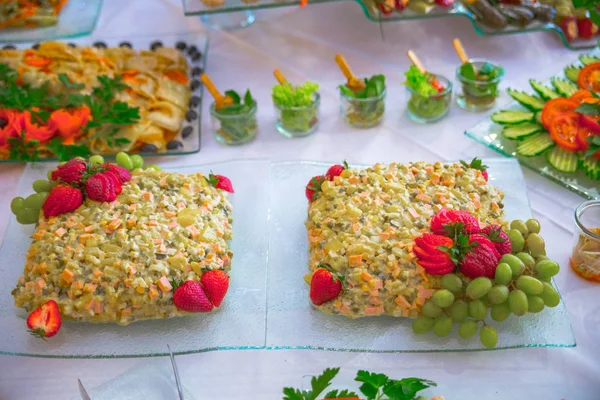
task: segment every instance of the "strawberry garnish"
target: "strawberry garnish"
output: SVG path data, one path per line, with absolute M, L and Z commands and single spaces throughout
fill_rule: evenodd
M 488 238 L 482 235 L 476 234 L 469 237 L 465 246 L 464 241 L 465 236 L 460 237 L 463 244 L 462 255 L 459 267 L 460 271 L 466 276 L 474 279 L 475 278 L 483 276 L 490 278 L 494 278 L 496 268 L 501 257 L 494 245 Z
M 35 336 L 43 339 L 51 337 L 57 334 L 62 324 L 62 320 L 58 305 L 54 300 L 49 300 L 41 306 L 32 311 L 29 315 L 26 322 L 30 333 Z
M 107 174 L 105 171 L 91 176 L 87 179 L 85 187 L 88 198 L 95 201 L 104 202 L 111 202 L 115 200 L 117 196 L 117 192 L 120 188 L 120 184 L 115 183 L 119 179 L 115 177 L 113 173 Z
M 452 272 L 456 267 L 448 251 L 454 244 L 453 240 L 447 237 L 433 234 L 426 233 L 415 239 L 416 246 L 414 246 L 413 251 L 417 256 L 418 260 L 418 264 L 424 268 L 428 274 L 435 275 L 441 275 Z
M 499 225 L 488 225 L 481 230 L 481 233 L 487 237 L 493 244 L 500 255 L 509 254 L 512 252 L 512 246 L 510 240 L 506 234 Z
M 488 181 L 488 174 L 487 170 L 488 166 L 484 165 L 481 159 L 479 159 L 476 157 L 469 163 L 464 162 L 466 161 L 461 160 L 460 162 L 465 168 L 469 168 L 481 171 L 482 174 L 486 181 Z
M 431 275 L 444 275 L 453 272 L 455 268 L 455 265 L 449 257 L 446 261 L 440 262 L 436 262 L 423 260 L 419 259 L 417 262 L 420 266 L 424 268 L 427 273 Z
M 121 183 L 125 183 L 129 181 L 130 180 L 132 176 L 130 172 L 126 169 L 122 167 L 115 164 L 105 164 L 104 166 L 107 170 L 112 172 L 116 174 L 116 175 L 119 179 Z
M 173 295 L 173 302 L 177 309 L 188 312 L 208 312 L 212 311 L 214 307 L 208 298 L 201 284 L 192 280 L 188 280 L 179 285 L 178 282 L 173 281 L 172 285 L 175 289 Z
M 325 178 L 329 180 L 333 180 L 334 177 L 339 176 L 340 176 L 343 171 L 347 169 L 349 169 L 348 163 L 344 160 L 343 165 L 337 164 L 330 167 L 324 176 L 325 176 Z
M 60 184 L 55 187 L 52 190 L 48 195 L 42 207 L 45 217 L 48 218 L 76 210 L 83 202 L 83 195 L 80 190 L 65 184 Z
M 321 186 L 323 182 L 328 179 L 324 176 L 316 176 L 312 178 L 311 179 L 307 185 L 305 190 L 305 194 L 308 200 L 311 202 L 316 199 L 315 195 L 319 192 L 321 191 Z
M 108 170 L 104 172 L 101 174 L 109 178 L 110 178 L 114 186 L 116 195 L 120 194 L 122 191 L 122 187 L 121 178 L 119 174 L 113 171 Z
M 58 167 L 56 170 L 52 171 L 51 178 L 52 180 L 67 183 L 77 183 L 81 182 L 87 167 L 85 161 L 81 159 L 73 159 Z
M 215 188 L 223 190 L 230 193 L 234 193 L 234 189 L 233 188 L 232 183 L 229 178 L 226 177 L 221 175 L 213 174 L 211 170 L 211 173 L 209 174 L 208 183 L 215 187 Z
M 467 234 L 474 234 L 480 231 L 479 222 L 469 212 L 458 210 L 451 210 L 443 208 L 431 218 L 431 230 L 438 235 L 450 236 L 454 236 L 454 230 L 461 229 Z M 462 224 L 462 226 L 456 225 L 454 224 Z
M 312 303 L 318 306 L 323 304 L 338 297 L 342 290 L 342 277 L 331 270 L 329 265 L 321 264 L 318 269 L 316 269 L 311 278 L 310 291 L 310 296 Z
M 215 307 L 219 307 L 228 290 L 229 284 L 229 276 L 224 270 L 216 269 L 203 273 L 201 277 L 201 283 L 208 298 Z

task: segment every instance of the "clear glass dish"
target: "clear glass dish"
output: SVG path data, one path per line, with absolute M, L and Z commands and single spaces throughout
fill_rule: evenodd
M 188 59 L 190 83 L 194 83 L 195 87 L 192 91 L 192 98 L 186 119 L 180 132 L 172 139 L 182 143 L 175 149 L 168 149 L 164 152 L 138 152 L 144 156 L 167 156 L 198 153 L 201 147 L 201 126 L 203 90 L 203 86 L 199 78 L 200 74 L 205 70 L 209 44 L 209 35 L 203 31 L 172 35 L 164 35 L 160 37 L 136 36 L 80 38 L 68 41 L 79 46 L 91 46 L 95 43 L 102 42 L 109 47 L 118 46 L 122 43 L 129 43 L 133 49 L 149 49 L 153 42 L 158 41 L 169 47 L 175 47 L 178 42 L 186 42 L 188 50 L 192 45 L 201 53 L 201 57 L 194 59 L 186 49 L 185 53 Z M 11 163 L 22 161 L 0 159 L 0 163 L 6 162 Z M 40 158 L 39 161 L 56 161 L 55 158 Z M 25 48 L 29 46 L 16 44 L 16 48 Z M 0 30 L 0 38 L 4 37 Z M 110 155 L 102 155 L 110 159 Z
M 461 66 L 457 67 L 456 74 L 457 85 L 456 90 L 456 100 L 458 105 L 465 110 L 477 112 L 486 110 L 493 107 L 500 93 L 498 87 L 504 76 L 504 68 L 498 65 L 482 59 L 473 59 L 468 61 L 473 64 L 476 70 L 482 68 L 486 63 L 500 70 L 500 75 L 494 79 L 489 81 L 475 80 L 471 80 L 464 77 L 461 73 Z
M 307 136 L 313 133 L 318 129 L 319 121 L 320 95 L 317 91 L 314 96 L 314 100 L 311 105 L 302 107 L 283 107 L 275 103 L 274 104 L 277 119 L 275 123 L 275 127 L 282 135 L 290 138 Z
M 345 123 L 353 127 L 363 129 L 375 127 L 383 121 L 385 113 L 385 100 L 387 91 L 385 88 L 380 95 L 366 98 L 356 98 L 347 96 L 342 90 L 339 90 L 340 96 L 340 114 Z
M 588 280 L 600 283 L 600 200 L 592 200 L 582 204 L 574 211 L 574 217 L 575 229 L 573 239 L 573 252 L 570 261 L 571 268 L 581 277 Z
M 418 123 L 431 123 L 436 122 L 442 119 L 448 114 L 452 100 L 452 93 L 453 83 L 446 78 L 440 75 L 431 74 L 444 86 L 443 92 L 428 96 L 424 96 L 406 85 L 406 89 L 408 93 L 407 110 L 408 116 L 414 121 Z
M 258 133 L 258 125 L 256 116 L 257 108 L 256 103 L 249 112 L 242 114 L 220 114 L 215 109 L 215 103 L 212 103 L 210 107 L 211 120 L 213 136 L 219 143 L 227 145 L 241 145 L 252 141 Z
M 45 41 L 85 36 L 91 34 L 95 28 L 102 6 L 102 0 L 69 0 L 60 12 L 58 22 L 56 25 L 45 27 L 23 28 L 8 28 L 0 30 L 0 43 L 30 42 L 43 40 Z

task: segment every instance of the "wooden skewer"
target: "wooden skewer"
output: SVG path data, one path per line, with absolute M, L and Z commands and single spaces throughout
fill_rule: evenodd
M 456 52 L 462 64 L 463 63 L 464 64 L 469 62 L 469 59 L 463 46 L 461 42 L 458 38 L 453 39 L 453 44 Z
M 407 56 L 413 64 L 414 65 L 418 68 L 421 73 L 425 73 L 427 71 L 426 70 L 421 62 L 414 52 L 412 50 L 408 50 L 407 52 Z
M 222 107 L 233 104 L 233 99 L 228 96 L 223 96 L 216 87 L 210 78 L 205 74 L 201 74 L 201 80 L 207 89 L 210 94 L 211 94 L 215 101 L 215 109 L 218 110 Z
M 365 83 L 354 75 L 350 68 L 345 59 L 340 53 L 335 56 L 335 60 L 347 80 L 347 87 L 354 91 L 360 91 L 365 89 Z
M 274 76 L 281 85 L 287 83 L 287 80 L 280 70 L 276 69 L 275 69 L 273 74 Z

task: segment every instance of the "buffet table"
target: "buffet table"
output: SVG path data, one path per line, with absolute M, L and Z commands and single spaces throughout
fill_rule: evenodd
M 451 160 L 499 156 L 462 133 L 487 115 L 463 112 L 454 104 L 447 119 L 432 125 L 416 125 L 404 114 L 406 95 L 401 83 L 409 61 L 403 54 L 411 47 L 431 70 L 452 78 L 458 61 L 451 44 L 452 37 L 460 37 L 471 56 L 494 60 L 506 68 L 505 86 L 526 89 L 528 77 L 545 79 L 578 55 L 563 47 L 558 38 L 548 33 L 481 38 L 475 34 L 467 19 L 456 18 L 385 24 L 381 27 L 368 21 L 356 3 L 344 2 L 259 13 L 255 25 L 247 29 L 230 32 L 212 32 L 207 71 L 219 88 L 240 90 L 250 87 L 259 105 L 259 136 L 253 143 L 239 147 L 223 147 L 210 136 L 209 101 L 204 101 L 202 150 L 190 156 L 156 158 L 148 161 L 162 166 L 189 165 L 244 158 L 268 158 L 274 160 L 312 160 L 334 162 L 366 163 L 417 160 Z M 349 383 L 358 369 L 384 373 L 395 378 L 414 376 L 431 379 L 439 384 L 434 394 L 444 394 L 446 399 L 564 399 L 573 400 L 598 399 L 600 391 L 600 295 L 598 285 L 582 280 L 568 268 L 568 259 L 572 246 L 573 210 L 584 199 L 525 169 L 529 197 L 534 216 L 540 221 L 550 256 L 563 266 L 556 281 L 568 309 L 577 344 L 576 348 L 532 348 L 475 352 L 376 354 L 296 350 L 222 351 L 177 356 L 183 385 L 198 399 L 279 399 L 284 386 L 300 387 L 302 375 L 319 373 L 326 367 L 342 367 L 341 380 Z M 89 388 L 95 387 L 136 365 L 146 363 L 149 359 L 53 359 L 0 356 L 0 399 L 64 399 L 77 397 L 77 377 Z M 204 29 L 198 18 L 184 18 L 179 0 L 106 0 L 94 36 L 149 36 L 157 38 L 167 34 L 198 31 Z M 389 86 L 385 124 L 381 127 L 362 131 L 346 127 L 339 118 L 339 101 L 336 87 L 343 79 L 332 58 L 342 51 L 355 70 L 365 75 L 385 73 Z M 287 139 L 278 134 L 273 124 L 275 114 L 269 92 L 274 82 L 271 73 L 276 68 L 282 70 L 291 81 L 319 80 L 322 98 L 321 126 L 317 134 L 301 139 Z M 0 195 L 0 240 L 8 235 L 9 203 L 15 195 L 24 165 L 2 164 L 0 174 L 3 189 Z M 510 100 L 503 94 L 499 107 Z

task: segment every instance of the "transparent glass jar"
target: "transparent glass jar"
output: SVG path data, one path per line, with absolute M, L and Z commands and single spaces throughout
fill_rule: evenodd
M 600 283 L 600 200 L 592 200 L 581 204 L 574 212 L 575 230 L 573 241 L 573 252 L 570 259 L 570 265 L 574 272 L 585 279 Z
M 352 127 L 361 128 L 370 128 L 379 125 L 383 120 L 385 112 L 385 103 L 386 89 L 378 96 L 366 98 L 356 98 L 346 95 L 340 88 L 340 113 L 344 121 Z
M 445 87 L 442 92 L 426 96 L 417 92 L 408 86 L 406 88 L 408 93 L 407 110 L 408 116 L 414 121 L 420 123 L 432 123 L 440 120 L 448 114 L 452 98 L 452 83 L 446 78 L 440 75 L 431 75 Z
M 493 67 L 499 69 L 500 73 L 495 79 L 487 81 L 479 80 L 471 80 L 464 77 L 461 73 L 461 65 L 456 69 L 456 78 L 458 83 L 456 100 L 458 105 L 462 108 L 468 111 L 481 111 L 489 109 L 493 107 L 500 93 L 498 87 L 504 76 L 504 69 L 500 66 L 492 63 L 486 60 L 477 59 L 470 60 L 476 70 L 480 69 L 487 63 Z
M 249 112 L 238 114 L 224 114 L 220 113 L 215 110 L 215 103 L 213 102 L 210 107 L 211 118 L 213 135 L 218 142 L 227 145 L 239 145 L 247 143 L 253 140 L 256 136 L 258 132 L 258 126 L 256 117 L 257 105 L 255 104 Z
M 303 137 L 312 134 L 318 129 L 319 120 L 320 94 L 315 92 L 313 102 L 311 105 L 300 107 L 284 107 L 274 103 L 277 118 L 275 126 L 282 135 L 292 138 L 297 137 Z

